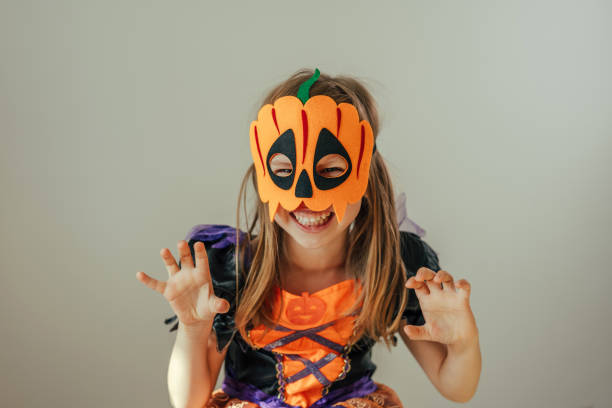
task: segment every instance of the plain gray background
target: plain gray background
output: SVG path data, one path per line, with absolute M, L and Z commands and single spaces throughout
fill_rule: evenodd
M 392 172 L 398 191 L 407 192 L 408 216 L 428 231 L 425 239 L 439 254 L 443 268 L 473 284 L 471 301 L 480 332 L 483 367 L 479 388 L 468 407 L 610 407 L 612 398 L 610 238 L 612 185 L 612 55 L 611 2 L 602 1 L 424 1 L 380 2 L 318 1 L 232 2 L 176 1 L 0 1 L 1 267 L 0 405 L 26 407 L 168 407 L 166 370 L 175 335 L 161 321 L 172 313 L 165 299 L 135 280 L 140 269 L 160 279 L 167 276 L 158 252 L 163 247 L 171 248 L 197 223 L 233 223 L 239 183 L 249 163 L 248 128 L 266 91 L 300 68 L 319 68 L 327 74 L 350 74 L 364 81 L 380 105 L 382 125 L 378 146 Z M 390 354 L 381 345 L 373 354 L 379 368 L 374 378 L 396 389 L 407 407 L 455 407 L 437 392 L 402 342 Z

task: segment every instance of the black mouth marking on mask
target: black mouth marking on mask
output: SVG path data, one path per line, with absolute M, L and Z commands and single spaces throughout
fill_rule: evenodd
M 267 157 L 267 165 L 268 171 L 273 182 L 280 188 L 284 190 L 289 190 L 293 184 L 295 176 L 296 162 L 296 156 L 295 137 L 292 129 L 289 129 L 279 136 L 270 148 Z M 290 175 L 283 177 L 281 177 L 275 174 L 270 167 L 270 158 L 277 153 L 285 154 L 290 160 L 292 165 L 292 171 Z
M 314 181 L 317 188 L 321 190 L 329 190 L 338 186 L 344 182 L 350 175 L 352 169 L 352 165 L 350 157 L 340 141 L 327 129 L 323 128 L 319 134 L 315 151 L 315 154 L 313 162 L 313 169 Z M 343 157 L 347 162 L 348 166 L 345 172 L 341 176 L 331 178 L 320 176 L 316 170 L 317 164 L 319 160 L 329 154 L 337 154 Z

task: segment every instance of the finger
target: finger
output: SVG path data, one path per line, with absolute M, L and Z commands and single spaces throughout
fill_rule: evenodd
M 209 266 L 207 255 L 204 243 L 198 240 L 194 245 L 196 263 L 195 270 L 195 281 L 198 286 L 200 286 L 206 283 L 210 283 L 211 281 Z
M 444 270 L 440 270 L 436 273 L 436 277 L 434 278 L 434 282 L 438 282 L 442 284 L 442 288 L 445 290 L 450 290 L 454 292 L 456 289 L 454 283 L 453 278 L 451 274 Z
M 431 292 L 441 292 L 442 290 L 442 285 L 436 280 L 434 279 L 438 276 L 435 272 L 430 269 L 426 268 L 423 269 L 430 272 L 423 272 L 424 279 L 424 283 L 426 284 L 430 291 Z
M 165 290 L 166 286 L 166 282 L 160 281 L 147 275 L 145 272 L 139 271 L 136 275 L 137 279 L 150 288 L 156 291 L 161 294 L 163 294 Z
M 428 331 L 426 325 L 417 326 L 413 325 L 407 325 L 403 328 L 408 337 L 412 340 L 429 340 L 430 336 Z
M 406 287 L 409 288 L 414 289 L 417 294 L 430 294 L 430 292 L 427 286 L 424 282 L 417 281 L 414 276 L 413 276 L 408 279 L 406 283 Z
M 428 268 L 423 266 L 424 267 L 419 268 L 414 278 L 418 281 L 424 281 L 433 279 L 435 276 L 435 272 Z
M 229 311 L 230 305 L 228 301 L 224 299 L 220 298 L 217 298 L 215 304 L 217 313 L 226 313 Z
M 463 279 L 462 279 L 458 281 L 457 280 L 456 286 L 458 290 L 458 293 L 461 293 L 465 299 L 469 299 L 469 298 L 471 291 L 471 286 L 467 280 Z
M 226 300 L 221 298 L 217 304 L 218 310 L 217 308 L 217 313 L 226 313 L 228 312 L 230 308 L 230 303 Z
M 178 248 L 181 265 L 181 269 L 185 268 L 192 269 L 194 268 L 194 265 L 190 249 L 188 243 L 184 240 L 182 240 L 177 243 L 177 248 Z
M 210 310 L 214 312 L 215 313 L 226 313 L 229 309 L 229 304 L 226 300 L 213 295 L 209 297 L 209 304 Z
M 177 273 L 180 269 L 170 251 L 168 248 L 162 248 L 160 251 L 160 256 L 161 256 L 163 260 L 169 276 L 172 276 Z
M 436 282 L 432 279 L 432 280 L 425 281 L 425 283 L 431 292 L 441 292 L 443 291 L 442 288 L 441 284 L 440 284 Z

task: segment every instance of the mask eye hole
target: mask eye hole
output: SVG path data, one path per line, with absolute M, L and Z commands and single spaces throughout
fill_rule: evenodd
M 316 166 L 316 171 L 321 177 L 328 178 L 336 178 L 344 175 L 348 168 L 348 164 L 344 157 L 338 154 L 328 154 L 319 160 Z
M 276 176 L 281 177 L 287 177 L 291 175 L 293 171 L 292 163 L 290 159 L 285 154 L 281 153 L 276 153 L 271 156 L 269 161 L 270 169 Z

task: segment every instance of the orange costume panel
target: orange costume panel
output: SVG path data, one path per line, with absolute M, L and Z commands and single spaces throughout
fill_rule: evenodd
M 362 289 L 357 280 L 351 278 L 311 294 L 304 292 L 301 296 L 293 294 L 277 287 L 275 291 L 274 306 L 275 316 L 280 315 L 278 325 L 266 333 L 263 325 L 250 330 L 249 335 L 251 340 L 256 346 L 276 353 L 281 358 L 284 382 L 282 389 L 283 400 L 293 406 L 308 407 L 323 397 L 328 386 L 334 381 L 342 377 L 349 368 L 346 354 L 350 347 L 349 341 L 353 334 L 355 316 L 359 309 L 347 316 L 343 316 L 356 301 Z

